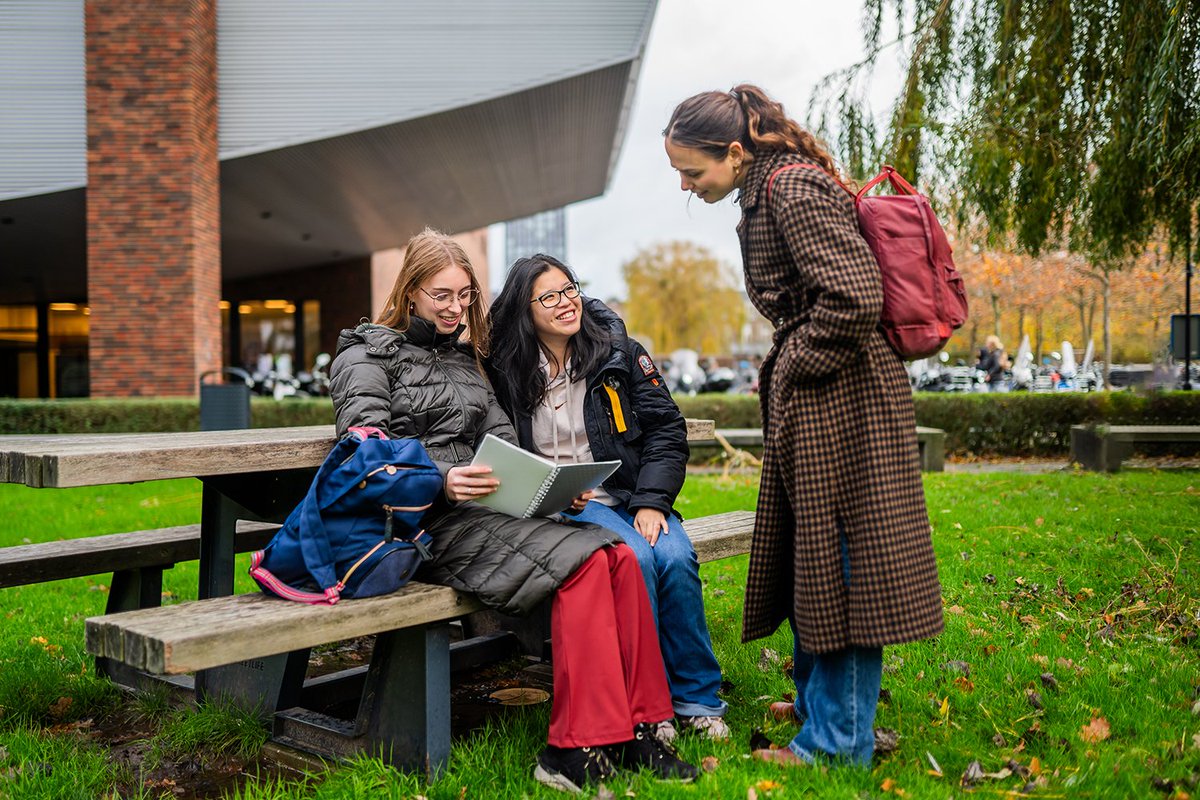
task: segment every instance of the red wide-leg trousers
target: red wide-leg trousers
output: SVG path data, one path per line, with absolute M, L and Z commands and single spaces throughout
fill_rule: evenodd
M 565 748 L 611 744 L 632 739 L 634 724 L 666 720 L 674 714 L 656 628 L 643 578 L 633 550 L 622 544 L 597 550 L 558 590 L 552 602 L 551 634 L 552 640 L 554 693 L 548 739 L 549 744 Z

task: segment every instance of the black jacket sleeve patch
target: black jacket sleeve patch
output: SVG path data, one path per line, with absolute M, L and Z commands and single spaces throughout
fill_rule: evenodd
M 657 368 L 648 354 L 643 353 L 638 357 L 637 362 L 639 367 L 645 376 L 651 376 L 657 372 Z

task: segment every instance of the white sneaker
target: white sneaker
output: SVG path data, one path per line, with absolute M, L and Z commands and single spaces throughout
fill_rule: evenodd
M 668 744 L 672 744 L 677 736 L 677 732 L 672 721 L 668 719 L 653 725 L 653 731 L 656 738 L 661 742 Z
M 695 716 L 693 717 L 679 717 L 680 722 L 684 726 L 692 729 L 707 738 L 715 740 L 727 740 L 731 738 L 731 730 L 721 716 Z

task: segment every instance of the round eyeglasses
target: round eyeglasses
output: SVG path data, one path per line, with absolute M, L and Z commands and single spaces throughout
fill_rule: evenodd
M 578 284 L 573 282 L 564 288 L 559 290 L 550 290 L 530 301 L 530 303 L 536 302 L 540 302 L 543 307 L 548 308 L 555 308 L 560 302 L 561 297 L 572 299 L 579 297 L 581 292 Z
M 456 296 L 453 292 L 439 291 L 435 293 L 431 293 L 419 287 L 421 291 L 427 295 L 434 303 L 437 310 L 443 310 L 451 306 Z M 462 307 L 470 306 L 477 298 L 480 293 L 479 289 L 469 288 L 463 290 L 457 294 L 457 299 Z

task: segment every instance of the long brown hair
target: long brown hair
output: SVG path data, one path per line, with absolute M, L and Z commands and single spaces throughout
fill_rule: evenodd
M 482 290 L 471 262 L 463 248 L 450 237 L 429 227 L 411 238 L 406 246 L 403 265 L 397 277 L 384 309 L 374 322 L 405 332 L 411 324 L 413 299 L 422 285 L 443 269 L 453 266 L 461 268 L 469 276 L 470 287 L 479 293 L 474 303 L 467 307 L 467 338 L 473 347 L 477 360 L 488 355 L 490 332 Z
M 662 135 L 676 145 L 700 150 L 712 158 L 723 160 L 733 142 L 738 142 L 754 158 L 776 152 L 792 152 L 816 163 L 836 180 L 844 180 L 827 148 L 812 134 L 786 115 L 781 104 L 770 99 L 762 89 L 750 84 L 739 84 L 728 92 L 710 91 L 695 95 L 681 102 L 675 109 Z

